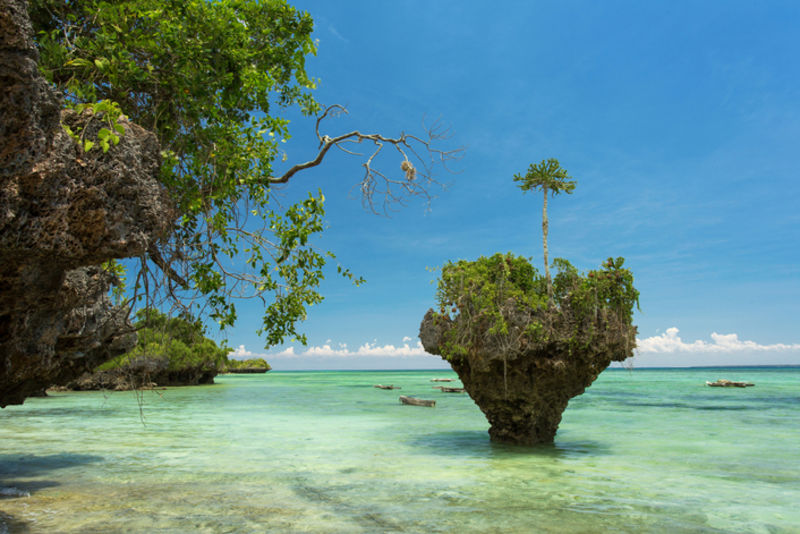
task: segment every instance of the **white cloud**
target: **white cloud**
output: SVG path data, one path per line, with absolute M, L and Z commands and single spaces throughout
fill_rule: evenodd
M 354 350 L 348 348 L 347 344 L 339 343 L 336 349 L 328 343 L 318 346 L 312 346 L 296 351 L 294 347 L 290 347 L 280 352 L 264 355 L 268 358 L 301 358 L 305 357 L 328 358 L 373 357 L 403 358 L 429 355 L 423 348 L 419 341 L 413 346 L 404 341 L 411 339 L 405 336 L 403 345 L 396 346 L 392 344 L 380 345 L 373 343 L 366 342 Z
M 278 357 L 291 358 L 296 357 L 295 351 L 293 346 L 291 346 L 286 349 L 280 352 L 271 354 L 265 354 L 265 356 L 270 357 Z
M 228 354 L 229 358 L 245 360 L 243 359 L 257 358 L 261 358 L 267 355 L 263 353 L 255 353 L 246 349 L 244 345 L 239 345 L 237 348 Z
M 762 352 L 775 351 L 800 350 L 800 344 L 785 344 L 781 343 L 764 345 L 748 340 L 740 340 L 737 334 L 719 334 L 714 332 L 710 335 L 711 342 L 700 340 L 685 342 L 680 337 L 678 328 L 673 327 L 668 329 L 663 334 L 643 339 L 637 339 L 637 353 L 641 354 L 646 353 L 728 353 L 748 351 L 758 351 Z
M 411 339 L 413 338 L 406 336 L 405 336 L 402 338 L 402 342 L 405 343 L 413 340 Z

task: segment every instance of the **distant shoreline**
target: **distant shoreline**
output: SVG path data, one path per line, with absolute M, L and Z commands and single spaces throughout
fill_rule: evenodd
M 719 366 L 653 367 L 641 367 L 635 366 L 631 368 L 619 367 L 610 367 L 605 371 L 654 371 L 707 370 L 768 370 L 791 369 L 800 370 L 800 364 L 796 365 L 741 365 Z M 411 369 L 301 369 L 293 370 L 289 369 L 275 370 L 271 370 L 269 374 L 278 373 L 311 373 L 320 372 L 343 373 L 352 372 L 357 373 L 366 372 L 389 373 L 419 372 L 440 373 L 455 373 L 450 369 Z

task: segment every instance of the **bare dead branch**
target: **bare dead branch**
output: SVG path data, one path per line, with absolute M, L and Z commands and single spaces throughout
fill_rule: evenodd
M 321 133 L 320 126 L 325 118 L 336 116 L 347 113 L 346 107 L 336 104 L 326 108 L 316 119 L 315 132 L 320 143 L 316 157 L 306 162 L 294 165 L 281 176 L 266 178 L 265 183 L 270 184 L 285 184 L 298 172 L 320 165 L 332 146 L 352 155 L 363 156 L 343 146 L 351 143 L 358 144 L 372 142 L 374 149 L 362 164 L 365 170 L 364 175 L 358 185 L 364 205 L 376 213 L 376 198 L 382 205 L 384 213 L 393 204 L 403 204 L 403 199 L 409 196 L 424 196 L 429 202 L 432 197 L 428 190 L 431 186 L 439 185 L 433 178 L 433 169 L 440 164 L 446 171 L 453 172 L 448 164 L 463 157 L 463 147 L 449 150 L 438 148 L 437 144 L 449 139 L 449 130 L 443 127 L 438 119 L 427 127 L 423 118 L 424 137 L 402 133 L 396 137 L 388 137 L 379 133 L 363 133 L 357 130 L 333 137 Z M 401 157 L 400 166 L 401 174 L 396 178 L 391 178 L 389 174 L 379 171 L 375 163 L 385 144 L 391 144 Z

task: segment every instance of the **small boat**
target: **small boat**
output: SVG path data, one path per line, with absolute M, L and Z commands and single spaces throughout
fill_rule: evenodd
M 453 387 L 437 386 L 439 387 L 433 387 L 436 389 L 440 389 L 442 392 L 447 393 L 463 393 L 465 392 L 465 388 Z
M 389 385 L 377 384 L 373 386 L 375 388 L 387 390 L 401 389 L 401 387 L 399 386 Z
M 739 387 L 741 388 L 746 387 L 750 387 L 755 385 L 754 383 L 744 382 L 731 381 L 726 379 L 719 379 L 715 382 L 706 381 L 706 385 L 710 387 Z
M 435 407 L 437 401 L 433 400 L 418 399 L 414 397 L 402 396 L 402 394 L 399 398 L 402 403 L 408 405 L 428 407 Z
M 451 378 L 450 378 L 434 378 L 429 381 L 436 382 L 451 382 L 455 380 Z

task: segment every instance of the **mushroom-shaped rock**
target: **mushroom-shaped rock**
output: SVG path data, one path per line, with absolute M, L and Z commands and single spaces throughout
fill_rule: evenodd
M 553 441 L 564 411 L 570 399 L 582 393 L 612 361 L 621 361 L 631 356 L 635 343 L 636 327 L 631 324 L 632 310 L 638 298 L 630 272 L 622 267 L 622 258 L 605 262 L 604 269 L 581 275 L 563 259 L 556 262 L 559 272 L 554 279 L 553 299 L 548 298 L 544 277 L 539 275 L 526 259 L 497 254 L 490 258 L 450 263 L 443 268 L 439 286 L 439 312 L 429 309 L 421 323 L 420 339 L 425 350 L 448 361 L 461 380 L 467 392 L 487 417 L 490 424 L 489 434 L 493 441 L 522 444 L 548 443 Z

